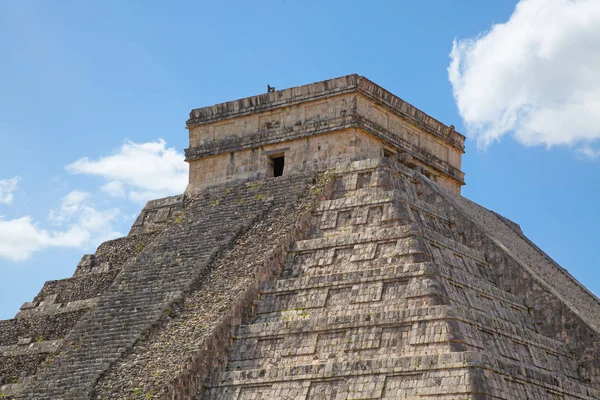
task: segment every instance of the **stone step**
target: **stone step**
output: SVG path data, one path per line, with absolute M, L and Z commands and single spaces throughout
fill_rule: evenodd
M 350 272 L 339 272 L 330 274 L 277 280 L 266 285 L 261 291 L 263 296 L 286 294 L 293 292 L 305 292 L 314 290 L 366 283 L 383 282 L 390 280 L 405 279 L 430 275 L 438 275 L 464 287 L 498 300 L 523 312 L 527 312 L 527 307 L 523 305 L 523 300 L 512 294 L 499 289 L 494 285 L 468 272 L 428 262 L 418 263 L 407 263 L 395 262 L 391 259 L 379 259 L 360 263 L 362 267 Z
M 535 323 L 522 304 L 513 306 L 501 298 L 494 298 L 482 291 L 458 289 L 455 285 L 434 275 L 422 275 L 408 278 L 401 278 L 345 284 L 329 287 L 286 292 L 275 295 L 263 295 L 255 306 L 255 323 L 285 321 L 300 315 L 304 318 L 311 318 L 323 313 L 331 314 L 343 309 L 359 312 L 386 304 L 393 304 L 399 308 L 409 308 L 430 306 L 440 304 L 455 304 L 504 322 L 507 326 L 515 325 L 535 333 Z
M 488 265 L 488 263 L 483 252 L 476 250 L 440 233 L 426 227 L 421 227 L 422 229 L 423 235 L 430 243 L 446 249 L 450 251 L 461 255 L 467 257 L 480 264 Z
M 430 321 L 442 320 L 449 321 L 459 321 L 469 325 L 468 332 L 457 330 L 452 334 L 462 336 L 451 339 L 469 343 L 476 347 L 484 348 L 486 340 L 493 341 L 499 337 L 509 339 L 528 346 L 533 346 L 558 355 L 563 358 L 570 358 L 570 347 L 562 342 L 547 337 L 528 329 L 524 329 L 512 323 L 495 318 L 490 318 L 486 313 L 455 304 L 424 307 L 403 307 L 397 304 L 362 303 L 355 308 L 350 305 L 320 309 L 293 310 L 286 313 L 281 313 L 281 320 L 273 322 L 259 322 L 239 326 L 233 337 L 238 340 L 251 339 L 274 338 L 301 333 L 317 333 L 339 330 L 405 325 L 419 323 L 424 326 Z M 415 343 L 427 343 L 427 337 L 419 337 L 414 340 Z M 467 341 L 467 335 L 471 340 Z
M 440 216 L 440 211 L 425 203 L 414 204 L 409 202 L 405 193 L 396 190 L 392 191 L 375 190 L 361 193 L 348 193 L 349 197 L 341 199 L 322 202 L 314 213 L 317 220 L 315 235 L 330 235 L 338 231 L 359 229 L 366 224 L 373 225 L 383 225 L 393 223 L 402 223 L 402 221 L 412 221 L 437 230 L 449 237 L 453 236 L 450 217 L 444 214 Z
M 36 315 L 26 318 L 22 318 L 0 321 L 0 346 L 5 346 L 16 345 L 21 338 L 30 338 L 34 341 L 43 341 L 59 339 L 63 338 L 73 327 L 88 310 L 83 308 L 82 310 L 68 311 L 62 313 L 46 315 L 47 314 Z
M 83 275 L 65 279 L 45 282 L 44 286 L 32 302 L 25 303 L 21 308 L 21 314 L 37 311 L 43 312 L 47 311 L 51 313 L 67 305 L 72 302 L 94 299 L 104 293 L 113 282 L 119 271 L 114 270 L 107 272 Z
M 367 282 L 381 280 L 390 278 L 411 277 L 426 274 L 439 268 L 430 262 L 414 263 L 397 262 L 389 257 L 385 259 L 377 259 L 360 264 L 360 268 L 346 272 L 337 272 L 314 276 L 303 276 L 295 278 L 281 279 L 270 282 L 261 289 L 262 294 L 276 294 L 303 290 L 323 288 L 355 282 Z
M 348 234 L 334 235 L 336 236 L 297 241 L 291 249 L 292 252 L 303 252 L 342 247 L 354 246 L 362 244 L 377 242 L 383 242 L 411 237 L 422 237 L 423 235 L 419 225 L 408 224 L 402 226 L 387 228 L 374 227 L 366 226 L 361 232 Z
M 52 354 L 57 352 L 63 343 L 62 339 L 44 341 L 39 339 L 27 338 L 20 339 L 18 344 L 7 346 L 0 346 L 0 355 L 4 361 L 6 356 L 7 357 L 36 354 Z
M 209 382 L 207 386 L 212 387 L 246 384 L 257 384 L 290 381 L 349 377 L 356 376 L 418 371 L 435 366 L 439 369 L 460 369 L 469 365 L 471 360 L 470 353 L 460 352 L 408 357 L 379 357 L 372 359 L 359 360 L 355 359 L 340 362 L 336 360 L 325 361 L 321 360 L 315 360 L 310 363 L 299 365 L 278 367 L 276 363 L 272 364 L 270 368 L 266 368 L 238 371 L 229 371 L 222 374 L 215 380 Z
M 43 316 L 48 316 L 72 312 L 79 311 L 86 311 L 96 306 L 100 298 L 98 297 L 81 300 L 77 300 L 64 303 L 59 303 L 45 302 L 35 303 L 33 302 L 24 304 L 15 318 L 18 319 L 26 319 Z
M 400 297 L 396 300 L 390 301 L 396 294 L 395 292 L 405 292 L 404 288 L 407 284 L 403 281 L 393 281 L 383 290 L 374 287 L 368 288 L 359 295 L 360 288 L 349 287 L 316 294 L 311 298 L 306 299 L 306 303 L 294 308 L 292 304 L 286 310 L 258 313 L 253 321 L 254 324 L 263 323 L 274 323 L 317 318 L 335 317 L 349 313 L 368 313 L 386 308 L 392 308 L 396 310 L 404 310 L 446 304 L 435 288 L 419 293 L 419 289 L 406 291 L 418 294 L 412 296 Z M 354 290 L 356 295 L 352 294 Z
M 228 362 L 227 370 L 255 369 L 275 364 L 282 365 L 299 365 L 317 360 L 327 361 L 333 358 L 337 360 L 346 360 L 382 357 L 411 356 L 446 353 L 456 351 L 479 351 L 491 354 L 508 362 L 519 362 L 523 365 L 532 365 L 549 372 L 564 373 L 574 379 L 579 379 L 576 366 L 564 347 L 545 347 L 534 337 L 524 338 L 504 333 L 494 333 L 494 338 L 484 336 L 477 328 L 462 321 L 452 320 L 445 321 L 441 320 L 403 324 L 353 328 L 306 333 L 302 332 L 266 338 L 238 340 Z
M 549 391 L 570 396 L 575 399 L 597 399 L 600 392 L 582 385 L 566 376 L 559 376 L 532 366 L 525 367 L 476 352 L 454 352 L 450 353 L 407 357 L 377 357 L 372 359 L 334 360 L 327 362 L 319 360 L 302 365 L 282 366 L 275 364 L 264 368 L 241 371 L 231 371 L 223 373 L 207 385 L 207 392 L 204 398 L 211 399 L 252 398 L 292 398 L 311 399 L 334 398 L 372 399 L 399 398 L 439 398 L 446 399 L 448 395 L 460 395 L 467 400 L 474 389 L 479 395 L 504 393 L 509 396 L 500 398 L 518 398 L 510 388 L 502 387 L 502 376 L 508 372 L 526 382 L 531 382 L 534 393 L 528 393 L 528 398 L 538 400 L 546 399 Z M 480 381 L 472 382 L 474 370 L 479 370 Z
M 352 194 L 342 198 L 327 200 L 322 200 L 315 208 L 315 213 L 322 213 L 330 211 L 334 211 L 347 210 L 360 207 L 375 205 L 381 205 L 393 202 L 403 198 L 400 194 L 400 192 L 395 190 L 371 189 L 359 189 L 351 192 L 347 192 Z
M 447 214 L 445 208 L 436 207 L 425 202 L 418 201 L 405 190 L 401 190 L 388 187 L 381 187 L 379 188 L 364 188 L 353 190 L 347 190 L 341 194 L 341 198 L 339 197 L 334 199 L 321 201 L 315 209 L 315 213 L 320 214 L 329 211 L 335 212 L 368 206 L 383 205 L 389 203 L 403 203 L 412 209 L 417 210 L 428 216 L 434 217 L 449 223 L 451 220 L 451 216 Z

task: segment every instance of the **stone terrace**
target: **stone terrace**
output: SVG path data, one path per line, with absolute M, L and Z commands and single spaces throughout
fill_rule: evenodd
M 599 340 L 594 321 L 598 301 L 524 237 L 517 225 L 447 192 L 420 173 L 390 159 L 380 158 L 339 165 L 336 171 L 323 174 L 294 175 L 214 188 L 192 198 L 176 197 L 148 204 L 127 238 L 103 244 L 95 255 L 85 256 L 72 279 L 47 283 L 33 302 L 25 304 L 16 319 L 3 323 L 3 344 L 10 347 L 3 364 L 4 394 L 18 398 L 97 399 L 314 399 L 437 398 L 446 399 L 600 399 Z M 120 270 L 114 279 L 107 274 Z
M 532 276 L 521 276 L 521 289 L 514 285 L 509 292 L 499 285 L 497 271 L 518 268 L 507 256 L 491 264 L 482 249 L 491 250 L 494 241 L 483 236 L 480 228 L 459 214 L 443 192 L 420 175 L 395 165 L 376 167 L 378 163 L 358 162 L 338 178 L 332 199 L 319 203 L 310 239 L 296 242 L 286 260 L 281 279 L 264 286 L 252 323 L 240 325 L 233 336 L 234 344 L 226 370 L 213 376 L 204 395 L 208 399 L 253 399 L 264 398 L 315 399 L 435 398 L 452 399 L 487 398 L 516 399 L 591 399 L 600 397 L 600 393 L 582 373 L 580 366 L 587 363 L 581 352 L 599 340 L 594 331 L 581 322 L 575 330 L 555 324 L 553 336 L 540 330 L 536 317 L 526 298 L 541 296 L 548 298 Z M 587 344 L 578 343 L 580 329 L 587 329 Z M 563 307 L 560 312 L 573 318 L 573 312 Z M 552 305 L 556 311 L 561 300 L 555 298 Z M 478 247 L 470 245 L 471 240 L 477 241 Z

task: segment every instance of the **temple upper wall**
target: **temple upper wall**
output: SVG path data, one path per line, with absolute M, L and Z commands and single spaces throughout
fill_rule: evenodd
M 343 77 L 193 110 L 187 123 L 190 145 L 186 152 L 186 159 L 190 164 L 190 178 L 187 192 L 195 192 L 205 187 L 237 180 L 258 179 L 273 175 L 274 163 L 285 163 L 281 173 L 287 174 L 308 169 L 325 169 L 341 162 L 385 156 L 409 161 L 412 166 L 421 168 L 425 174 L 453 192 L 460 193 L 460 188 L 464 183 L 464 174 L 461 170 L 461 157 L 464 152 L 464 136 L 436 120 L 364 78 L 357 75 Z

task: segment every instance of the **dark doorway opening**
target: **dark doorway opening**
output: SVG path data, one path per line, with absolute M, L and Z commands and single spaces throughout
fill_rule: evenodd
M 383 154 L 385 158 L 388 158 L 395 159 L 396 153 L 395 153 L 392 151 L 385 148 L 383 150 Z
M 271 158 L 271 159 L 273 166 L 273 177 L 283 176 L 284 166 L 284 156 L 279 156 L 281 157 L 275 157 Z

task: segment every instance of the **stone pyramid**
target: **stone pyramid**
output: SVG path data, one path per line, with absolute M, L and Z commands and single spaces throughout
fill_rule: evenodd
M 72 278 L 47 282 L 33 302 L 25 303 L 14 319 L 0 322 L 0 399 L 413 399 L 600 399 L 600 301 L 524 236 L 517 224 L 460 196 L 463 136 L 358 75 L 349 76 L 191 111 L 189 123 L 191 147 L 185 151 L 190 167 L 190 183 L 184 195 L 148 202 L 127 237 L 103 243 L 95 254 L 83 256 Z

